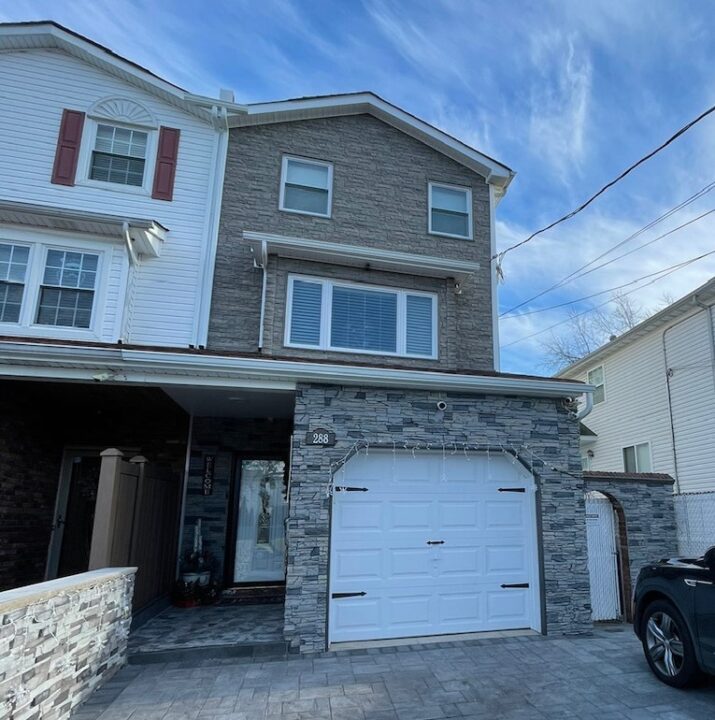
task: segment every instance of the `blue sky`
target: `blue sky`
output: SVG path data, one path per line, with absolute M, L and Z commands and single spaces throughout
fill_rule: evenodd
M 216 96 L 219 87 L 233 88 L 241 102 L 369 89 L 515 168 L 518 174 L 497 213 L 498 242 L 502 249 L 574 207 L 613 176 L 715 102 L 715 4 L 673 0 L 493 2 L 454 0 L 241 1 L 174 2 L 19 0 L 0 9 L 0 21 L 53 18 L 192 91 Z M 563 277 L 715 179 L 715 114 L 699 125 L 577 217 L 505 258 L 505 281 L 500 287 L 501 309 L 507 309 Z M 715 249 L 715 214 L 535 301 L 526 310 L 582 298 Z M 543 373 L 541 335 L 520 343 L 516 341 L 566 318 L 567 307 L 501 322 L 503 370 Z M 632 294 L 645 308 L 661 306 L 664 293 L 678 298 L 715 275 L 715 254 Z M 628 250 L 715 206 L 715 190 L 622 248 Z M 581 312 L 604 298 L 574 305 Z

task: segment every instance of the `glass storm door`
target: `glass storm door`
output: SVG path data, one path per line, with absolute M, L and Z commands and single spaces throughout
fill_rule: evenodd
M 285 478 L 285 462 L 275 460 L 243 460 L 240 467 L 239 490 L 239 503 L 234 573 L 234 582 L 241 583 L 250 582 L 285 581 L 284 522 L 286 517 Z

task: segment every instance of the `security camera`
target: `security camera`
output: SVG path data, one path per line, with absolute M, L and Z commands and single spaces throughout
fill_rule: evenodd
M 437 409 L 440 411 L 445 411 L 447 407 L 447 403 L 443 401 L 438 401 L 436 405 Z

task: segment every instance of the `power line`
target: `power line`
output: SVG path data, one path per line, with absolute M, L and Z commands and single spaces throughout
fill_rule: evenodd
M 705 195 L 715 189 L 715 180 L 705 186 L 685 200 L 670 209 L 596 257 L 592 259 L 549 287 L 524 300 L 499 315 L 503 317 L 550 292 L 563 286 L 573 279 L 578 279 L 652 243 L 665 237 L 680 229 L 701 219 L 711 213 L 706 213 L 693 219 L 650 241 L 641 245 L 586 272 L 581 272 L 615 250 L 621 247 L 677 212 L 691 204 Z
M 516 243 L 491 257 L 492 260 L 497 259 L 502 260 L 507 253 L 524 245 L 539 235 L 551 229 L 557 225 L 575 216 L 586 208 L 604 193 L 641 165 L 646 162 L 681 136 L 706 117 L 715 112 L 715 105 L 707 109 L 676 132 L 660 145 L 624 170 L 615 178 L 607 183 L 578 207 L 550 224 L 536 231 L 526 238 Z
M 715 213 L 715 209 L 712 209 L 662 234 L 630 250 L 579 275 L 578 279 L 583 277 L 651 244 L 656 241 L 668 236 L 683 228 L 696 222 L 705 217 Z M 547 311 L 553 309 L 576 303 L 606 292 L 614 291 L 645 278 L 650 276 L 644 276 L 624 285 L 604 291 L 575 300 L 568 301 L 555 305 L 535 309 L 506 317 L 505 319 L 512 319 Z M 506 316 L 506 312 L 500 316 Z
M 613 300 L 609 299 L 593 307 L 576 314 L 572 315 L 560 321 L 526 336 L 517 339 L 501 346 L 501 348 L 505 348 L 532 338 L 553 329 L 574 319 L 599 309 L 610 303 Z M 627 296 L 661 280 L 680 269 L 700 260 L 715 253 L 715 249 L 701 255 L 665 269 L 658 272 L 660 276 L 652 279 L 640 286 L 622 294 Z M 645 276 L 639 280 L 645 279 L 652 276 Z

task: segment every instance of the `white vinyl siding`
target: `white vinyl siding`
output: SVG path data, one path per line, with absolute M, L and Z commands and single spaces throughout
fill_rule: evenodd
M 605 383 L 604 370 L 603 366 L 599 366 L 588 372 L 588 383 L 594 386 L 593 399 L 594 405 L 599 404 L 605 401 Z
M 195 342 L 201 275 L 208 248 L 210 193 L 214 176 L 214 159 L 218 135 L 209 125 L 127 82 L 57 50 L 34 50 L 0 53 L 0 75 L 3 79 L 3 97 L 0 118 L 0 138 L 12 137 L 12 143 L 6 143 L 0 157 L 0 182 L 5 200 L 48 205 L 74 210 L 156 220 L 170 230 L 159 257 L 142 259 L 140 266 L 132 269 L 124 340 L 129 343 L 184 348 Z M 156 201 L 150 197 L 157 132 L 149 130 L 143 188 L 83 179 L 88 176 L 96 122 L 86 117 L 76 181 L 74 188 L 50 183 L 63 108 L 88 112 L 97 101 L 117 97 L 135 101 L 148 109 L 158 125 L 181 129 L 173 202 Z M 104 341 L 115 342 L 120 336 L 127 280 L 127 252 L 121 244 L 105 243 L 111 250 L 112 271 L 108 273 L 101 335 Z M 61 329 L 47 327 L 46 336 Z M 111 126 L 112 121 L 98 120 Z
M 332 196 L 332 165 L 329 163 L 301 158 L 285 156 L 282 162 L 282 167 L 279 206 L 281 210 L 303 214 L 330 217 Z
M 634 473 L 639 473 L 652 472 L 652 467 L 650 449 L 649 443 L 639 443 L 639 444 L 623 448 L 623 468 L 625 472 Z
M 432 234 L 465 239 L 472 239 L 472 194 L 469 188 L 460 187 L 437 183 L 430 183 L 428 187 L 429 206 L 428 230 Z
M 437 297 L 432 294 L 300 276 L 289 276 L 285 341 L 287 346 L 346 352 L 432 358 L 437 357 Z

